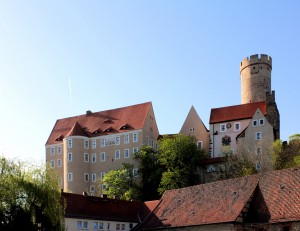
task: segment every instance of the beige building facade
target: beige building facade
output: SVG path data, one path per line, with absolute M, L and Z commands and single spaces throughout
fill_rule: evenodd
M 55 169 L 59 176 L 62 189 L 66 192 L 81 193 L 84 191 L 92 195 L 104 189 L 106 186 L 99 183 L 106 173 L 111 170 L 121 169 L 123 163 L 130 163 L 134 165 L 133 174 L 137 176 L 138 169 L 138 164 L 134 159 L 134 155 L 142 145 L 150 145 L 156 149 L 157 139 L 159 134 L 154 114 L 153 108 L 151 103 L 145 103 L 101 112 L 92 113 L 88 111 L 85 115 L 78 116 L 57 120 L 46 144 L 46 162 Z

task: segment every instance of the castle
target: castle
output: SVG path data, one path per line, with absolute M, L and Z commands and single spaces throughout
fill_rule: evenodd
M 154 114 L 153 105 L 149 102 L 141 104 L 94 113 L 89 111 L 82 115 L 57 120 L 49 137 L 46 144 L 46 160 L 58 173 L 62 189 L 66 192 L 81 193 L 85 191 L 93 195 L 99 182 L 108 171 L 121 168 L 122 163 L 130 163 L 134 165 L 133 174 L 137 176 L 138 164 L 134 158 L 134 154 L 142 145 L 150 145 L 155 149 L 159 133 Z M 258 170 L 264 168 L 262 159 L 268 154 L 268 149 L 275 139 L 279 139 L 280 131 L 280 125 L 279 114 L 275 100 L 275 92 L 271 90 L 271 82 L 272 60 L 270 56 L 264 55 L 252 55 L 241 62 L 240 67 L 242 100 L 240 105 L 237 105 L 211 109 L 209 125 L 209 129 L 207 129 L 193 106 L 189 112 L 179 133 L 196 137 L 198 149 L 203 149 L 208 153 L 211 160 L 224 156 L 224 147 L 228 155 L 240 152 L 256 155 L 256 166 Z M 206 166 L 206 171 L 211 172 L 215 167 L 211 164 Z M 105 185 L 100 185 L 104 189 Z

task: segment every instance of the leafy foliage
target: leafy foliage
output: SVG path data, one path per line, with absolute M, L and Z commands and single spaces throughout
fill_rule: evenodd
M 26 163 L 11 161 L 1 156 L 0 169 L 0 230 L 63 230 L 63 211 L 58 180 L 53 170 L 45 166 L 36 166 Z
M 157 190 L 159 186 L 163 170 L 162 167 L 159 162 L 158 156 L 158 152 L 157 152 L 150 146 L 144 146 L 138 151 L 140 152 L 135 153 L 135 159 L 138 160 L 139 164 L 139 168 L 138 173 L 141 178 L 141 188 L 142 200 L 145 201 L 150 200 L 159 199 L 160 195 L 158 194 Z
M 197 173 L 197 169 L 199 165 L 199 160 L 203 154 L 203 150 L 198 150 L 194 139 L 191 137 L 179 134 L 172 137 L 166 137 L 160 140 L 158 146 L 159 157 L 158 158 L 160 163 L 163 168 L 163 172 L 162 177 L 158 191 L 162 194 L 165 190 L 177 188 L 190 186 L 199 183 L 199 177 Z
M 133 176 L 133 165 L 129 164 L 123 164 L 122 169 L 109 171 L 104 177 L 102 180 L 102 182 L 106 187 L 103 191 L 104 194 L 108 194 L 106 195 L 110 198 L 118 197 L 117 198 L 126 200 L 135 199 L 139 196 L 137 183 L 136 185 L 135 180 L 135 176 Z

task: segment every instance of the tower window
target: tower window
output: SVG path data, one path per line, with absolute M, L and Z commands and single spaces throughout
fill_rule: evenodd
M 262 138 L 262 133 L 260 132 L 256 132 L 256 140 L 261 140 Z

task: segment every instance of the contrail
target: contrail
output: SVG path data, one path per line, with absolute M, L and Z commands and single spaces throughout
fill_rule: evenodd
M 72 94 L 71 83 L 71 79 L 69 76 L 69 89 L 70 97 L 71 111 L 73 109 L 72 102 Z

